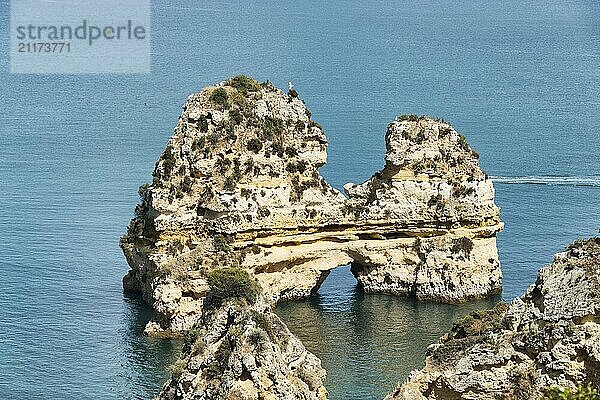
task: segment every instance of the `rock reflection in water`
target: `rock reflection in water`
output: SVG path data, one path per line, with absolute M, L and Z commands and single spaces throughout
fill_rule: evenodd
M 421 368 L 427 346 L 435 341 L 452 326 L 453 321 L 476 309 L 489 308 L 499 301 L 499 297 L 457 305 L 452 305 L 418 301 L 414 299 L 383 295 L 366 294 L 361 291 L 347 266 L 333 270 L 316 295 L 304 301 L 288 302 L 279 305 L 276 311 L 296 336 L 300 338 L 307 348 L 321 359 L 328 375 L 326 384 L 331 400 L 365 400 L 382 398 L 393 389 L 397 382 L 405 379 L 412 369 Z

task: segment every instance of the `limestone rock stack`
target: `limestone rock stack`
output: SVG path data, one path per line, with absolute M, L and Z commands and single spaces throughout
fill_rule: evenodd
M 355 211 L 357 224 L 385 237 L 385 249 L 372 241 L 353 250 L 357 266 L 353 269 L 359 281 L 367 292 L 386 292 L 396 294 L 411 294 L 420 299 L 451 302 L 456 302 L 484 296 L 501 290 L 502 277 L 498 260 L 495 235 L 502 227 L 499 217 L 499 210 L 494 203 L 494 189 L 491 181 L 480 168 L 478 162 L 479 155 L 468 145 L 465 138 L 445 122 L 425 117 L 401 116 L 390 124 L 385 138 L 387 148 L 384 169 L 360 185 L 347 184 L 343 187 L 349 197 L 346 207 Z
M 140 292 L 155 311 L 155 320 L 148 325 L 147 333 L 168 334 L 188 331 L 198 319 L 207 290 L 206 274 L 214 269 L 233 266 L 244 268 L 257 278 L 269 303 L 287 299 L 305 298 L 316 291 L 331 269 L 351 263 L 353 272 L 366 292 L 383 292 L 438 301 L 459 302 L 500 292 L 502 279 L 494 237 L 502 228 L 491 182 L 478 166 L 478 157 L 463 137 L 447 123 L 426 117 L 403 116 L 390 123 L 386 138 L 385 167 L 365 183 L 344 185 L 347 197 L 329 185 L 318 172 L 326 160 L 326 137 L 296 93 L 287 94 L 270 85 L 245 77 L 237 77 L 190 96 L 171 138 L 155 167 L 152 183 L 139 188 L 141 201 L 121 245 L 131 269 L 124 279 L 125 290 Z

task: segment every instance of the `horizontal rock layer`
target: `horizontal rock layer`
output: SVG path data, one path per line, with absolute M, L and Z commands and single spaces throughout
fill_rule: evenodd
M 500 292 L 502 279 L 494 235 L 502 229 L 492 183 L 479 167 L 478 157 L 463 137 L 447 123 L 426 117 L 402 116 L 390 123 L 386 136 L 385 167 L 362 184 L 345 184 L 346 197 L 327 183 L 317 171 L 326 161 L 326 137 L 295 92 L 289 94 L 246 77 L 237 77 L 190 96 L 168 145 L 156 165 L 153 182 L 140 188 L 141 202 L 121 244 L 131 270 L 124 279 L 124 289 L 140 292 L 155 309 L 155 319 L 146 327 L 149 333 L 179 333 L 194 325 L 207 290 L 205 275 L 216 267 L 241 266 L 257 276 L 270 303 L 306 297 L 316 291 L 331 269 L 351 262 L 354 275 L 366 292 L 390 293 L 437 301 L 459 302 Z
M 422 400 L 427 399 L 467 399 L 471 400 L 496 399 L 539 399 L 549 387 L 574 388 L 580 384 L 600 388 L 600 238 L 572 243 L 563 253 L 557 254 L 550 265 L 540 270 L 537 280 L 522 297 L 515 300 L 509 305 L 501 304 L 492 310 L 477 312 L 456 324 L 450 332 L 428 349 L 424 369 L 411 373 L 407 382 L 400 386 L 388 399 Z

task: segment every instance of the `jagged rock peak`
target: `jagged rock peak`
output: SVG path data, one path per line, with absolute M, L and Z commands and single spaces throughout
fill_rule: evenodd
M 388 168 L 409 171 L 416 176 L 423 175 L 428 178 L 438 177 L 455 180 L 463 178 L 469 178 L 473 180 L 480 180 L 486 177 L 478 163 L 479 155 L 472 149 L 463 135 L 459 133 L 449 124 L 442 120 L 432 118 L 427 116 L 417 117 L 413 115 L 404 115 L 395 119 L 389 126 L 385 137 L 386 145 L 386 160 Z
M 434 221 L 440 224 L 481 226 L 486 225 L 494 226 L 500 223 L 499 210 L 494 203 L 494 191 L 492 183 L 479 166 L 479 156 L 466 141 L 465 137 L 444 121 L 426 116 L 402 115 L 389 124 L 385 138 L 386 142 L 385 168 L 361 185 L 349 183 L 344 186 L 345 192 L 349 196 L 348 207 L 358 210 L 367 218 L 374 219 L 409 221 Z
M 220 213 L 231 213 L 228 219 L 232 231 L 256 228 L 256 222 L 241 217 L 281 209 L 288 214 L 295 210 L 297 221 L 310 217 L 303 208 L 294 205 L 308 199 L 315 204 L 343 202 L 343 196 L 319 176 L 318 169 L 326 163 L 327 140 L 320 126 L 310 119 L 311 113 L 297 96 L 287 94 L 268 83 L 260 84 L 251 78 L 239 76 L 207 88 L 189 97 L 174 133 L 155 167 L 153 185 L 147 188 L 152 196 L 152 204 L 160 211 L 167 211 L 180 215 L 185 212 L 197 211 L 197 216 L 189 216 L 193 220 L 205 216 L 211 217 Z M 174 217 L 159 221 L 159 229 L 178 229 L 186 225 Z M 260 226 L 267 226 L 270 216 L 261 215 Z M 279 198 L 272 188 L 283 190 L 286 198 Z
M 241 270 L 230 269 L 216 277 L 221 288 L 221 295 L 216 300 L 214 295 L 215 287 L 209 294 L 209 300 L 205 305 L 201 322 L 188 334 L 181 356 L 172 367 L 172 376 L 165 384 L 158 399 L 165 400 L 189 400 L 193 399 L 214 400 L 228 399 L 245 400 L 271 399 L 276 400 L 326 400 L 327 392 L 323 385 L 326 373 L 317 357 L 310 353 L 271 310 L 261 297 L 256 283 L 252 283 L 248 274 Z M 216 276 L 211 276 L 213 283 Z
M 551 264 L 541 269 L 535 284 L 531 285 L 523 296 L 514 300 L 510 305 L 501 304 L 492 310 L 476 312 L 455 325 L 451 331 L 428 349 L 424 368 L 411 374 L 407 382 L 397 388 L 387 399 L 423 400 L 444 399 L 512 399 L 537 400 L 551 387 L 575 389 L 579 384 L 600 388 L 600 237 L 574 242 L 563 252 L 556 255 Z

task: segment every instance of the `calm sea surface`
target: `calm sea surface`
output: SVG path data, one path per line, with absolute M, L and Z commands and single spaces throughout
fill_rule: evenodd
M 532 0 L 332 1 L 228 2 L 186 0 L 167 4 L 154 1 L 152 21 L 152 75 L 9 75 L 7 47 L 0 48 L 0 399 L 146 399 L 156 394 L 167 374 L 167 365 L 177 354 L 179 342 L 146 338 L 140 335 L 151 311 L 138 299 L 123 297 L 120 280 L 128 268 L 117 243 L 137 203 L 137 187 L 147 180 L 189 93 L 241 72 L 285 87 L 291 79 L 330 139 L 329 162 L 322 173 L 336 187 L 366 179 L 383 165 L 384 134 L 387 123 L 401 113 L 431 114 L 449 120 L 479 152 L 484 169 L 496 179 L 497 200 L 507 227 L 498 239 L 505 280 L 503 298 L 510 301 L 534 281 L 536 271 L 569 241 L 597 233 L 600 223 L 600 5 L 596 0 Z M 380 398 L 422 362 L 425 347 L 450 327 L 453 319 L 474 308 L 490 305 L 493 301 L 458 306 L 440 305 L 390 297 L 362 295 L 347 268 L 335 269 L 314 299 L 281 305 L 276 311 L 326 366 L 331 400 Z M 0 0 L 0 24 L 4 37 L 7 31 L 9 3 Z

